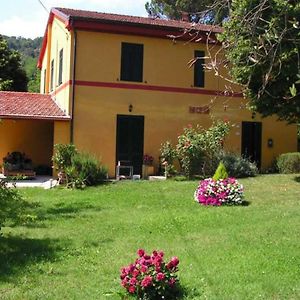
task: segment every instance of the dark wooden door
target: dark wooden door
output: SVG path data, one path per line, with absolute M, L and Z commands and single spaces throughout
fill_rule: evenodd
M 256 163 L 258 168 L 260 168 L 261 164 L 261 149 L 262 141 L 261 143 L 262 137 L 262 124 L 259 122 L 242 122 L 242 143 L 241 148 L 242 155 L 250 159 L 251 161 Z
M 144 116 L 135 116 L 121 115 L 117 115 L 117 127 L 116 150 L 116 163 L 119 161 L 129 161 L 133 168 L 134 174 L 142 174 L 143 149 L 144 147 Z

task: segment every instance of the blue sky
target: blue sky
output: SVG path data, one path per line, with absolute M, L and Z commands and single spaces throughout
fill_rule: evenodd
M 43 36 L 48 18 L 48 14 L 38 0 L 0 0 L 0 34 L 11 36 L 20 36 L 34 38 L 39 36 Z M 145 9 L 145 4 L 146 0 L 41 0 L 41 1 L 49 11 L 53 7 L 62 7 L 73 8 L 96 11 L 110 13 L 126 14 L 140 16 L 147 16 Z

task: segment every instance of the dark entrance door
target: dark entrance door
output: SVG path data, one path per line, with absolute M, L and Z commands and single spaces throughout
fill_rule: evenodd
M 116 161 L 129 161 L 133 168 L 134 174 L 142 174 L 143 149 L 144 145 L 144 116 L 135 116 L 121 115 L 117 115 L 117 127 L 116 150 Z
M 261 164 L 261 151 L 262 129 L 262 124 L 259 122 L 242 122 L 242 145 L 241 149 L 242 155 L 250 159 L 251 161 L 256 163 L 258 168 L 260 168 Z

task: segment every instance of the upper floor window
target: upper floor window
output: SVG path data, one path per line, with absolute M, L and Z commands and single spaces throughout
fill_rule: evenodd
M 142 82 L 143 80 L 143 48 L 144 48 L 142 44 L 124 43 L 122 43 L 121 52 L 121 80 L 125 81 L 129 81 Z
M 58 80 L 58 85 L 62 84 L 62 80 L 63 66 L 63 50 L 62 48 L 59 52 L 59 65 Z
M 205 76 L 204 67 L 205 61 L 204 56 L 205 58 L 205 53 L 204 51 L 196 50 L 194 53 L 195 62 L 194 65 L 194 86 L 197 87 L 204 87 L 205 81 Z
M 50 91 L 53 91 L 53 87 L 54 73 L 54 58 L 51 62 L 51 72 L 50 77 L 51 75 L 50 80 Z

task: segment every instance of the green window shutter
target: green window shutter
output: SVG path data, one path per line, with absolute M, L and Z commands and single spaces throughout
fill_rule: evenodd
M 61 49 L 59 53 L 59 70 L 58 83 L 59 85 L 62 84 L 62 80 L 63 66 L 63 49 Z
M 204 67 L 205 61 L 204 56 L 205 58 L 205 53 L 204 51 L 196 50 L 194 53 L 194 58 L 199 58 L 195 61 L 194 68 L 194 86 L 197 87 L 204 87 L 205 85 L 205 76 Z
M 142 82 L 143 80 L 143 57 L 144 47 L 142 44 L 122 43 L 121 48 L 121 72 L 120 76 L 121 80 L 125 81 L 129 81 Z

